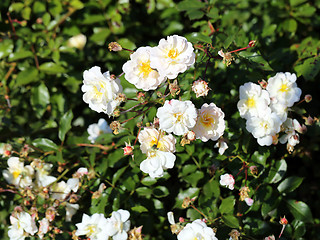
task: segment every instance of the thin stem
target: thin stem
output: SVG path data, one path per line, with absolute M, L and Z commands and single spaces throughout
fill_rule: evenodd
M 15 38 L 17 38 L 17 37 L 14 25 L 13 26 L 13 22 L 10 15 L 10 12 L 7 12 L 7 15 L 11 26 L 12 30 L 13 33 Z
M 189 205 L 204 217 L 204 218 L 208 220 L 209 218 L 203 213 L 199 210 L 192 204 Z
M 36 67 L 39 71 L 39 63 L 35 50 L 33 45 L 31 45 L 31 49 L 34 55 L 34 56 Z
M 113 148 L 113 146 L 109 147 L 111 146 L 104 146 L 100 144 L 92 144 L 80 143 L 76 145 L 78 146 L 93 147 L 97 147 L 103 150 L 107 151 Z

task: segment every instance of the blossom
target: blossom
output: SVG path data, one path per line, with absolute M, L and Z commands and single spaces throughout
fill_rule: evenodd
M 158 109 L 156 114 L 159 119 L 160 129 L 165 131 L 169 133 L 173 133 L 177 135 L 182 135 L 188 132 L 188 130 L 195 126 L 197 117 L 197 113 L 196 109 L 194 105 L 191 101 L 181 101 L 173 99 L 169 101 L 166 100 L 164 105 Z
M 210 139 L 214 141 L 218 139 L 219 137 L 223 135 L 225 128 L 224 114 L 221 109 L 217 107 L 214 103 L 210 103 L 209 106 L 206 102 L 205 105 L 204 103 L 199 111 L 198 109 L 198 115 L 196 124 L 192 130 L 195 132 L 196 136 L 197 139 L 201 139 L 203 142 L 207 142 Z
M 271 113 L 271 110 L 264 115 L 260 117 L 253 117 L 247 120 L 246 125 L 246 129 L 250 132 L 251 132 L 254 137 L 257 138 L 257 141 L 260 146 L 269 146 L 272 144 L 273 140 L 273 136 L 277 134 L 280 130 L 281 121 L 278 116 L 274 113 Z
M 228 146 L 226 142 L 223 138 L 220 138 L 217 143 L 216 143 L 214 147 L 217 148 L 219 148 L 218 151 L 220 155 L 223 155 L 226 149 L 228 149 Z
M 77 192 L 80 185 L 80 183 L 79 178 L 71 178 L 67 180 L 67 185 L 73 192 Z
M 272 102 L 271 100 L 270 108 L 272 112 L 276 113 L 277 117 L 278 116 L 282 123 L 286 121 L 288 113 L 288 109 L 286 105 L 279 102 L 277 102 L 273 100 Z
M 140 148 L 143 153 L 146 153 L 153 148 L 154 145 L 155 147 L 161 151 L 174 153 L 175 152 L 175 148 L 176 140 L 173 136 L 172 134 L 166 135 L 162 131 L 158 131 L 156 128 L 152 127 L 145 127 L 139 134 L 138 139 L 140 143 Z
M 150 68 L 150 51 L 151 47 L 139 47 L 134 53 L 130 55 L 130 60 L 125 63 L 122 68 L 125 74 L 125 79 L 129 82 L 135 85 L 136 88 L 141 89 L 145 91 L 154 90 L 162 83 L 166 80 L 165 76 L 160 74 L 157 70 Z
M 10 216 L 10 220 L 11 226 L 9 226 L 9 228 L 8 235 L 11 240 L 23 240 L 28 235 L 27 233 L 34 235 L 38 230 L 33 219 L 32 218 L 27 212 L 20 212 L 15 215 L 17 216 Z
M 207 96 L 208 93 L 210 89 L 207 82 L 201 79 L 198 80 L 193 82 L 192 89 L 192 90 L 196 95 L 197 98 L 203 96 Z
M 40 221 L 39 222 L 40 226 L 39 227 L 38 235 L 41 240 L 48 231 L 49 231 L 49 227 L 50 223 L 49 223 L 48 219 L 44 218 Z
M 275 76 L 268 79 L 268 84 L 266 88 L 266 89 L 269 93 L 271 99 L 272 98 L 276 100 L 274 101 L 284 104 L 288 107 L 289 107 L 293 106 L 294 102 L 295 102 L 299 101 L 301 93 L 301 89 L 297 87 L 296 81 L 297 77 L 294 73 L 292 74 L 288 72 L 284 73 L 280 72 L 275 75 Z
M 79 208 L 79 204 L 72 204 L 67 202 L 66 205 L 66 222 L 71 222 L 72 216 L 76 213 Z
M 116 78 L 111 78 L 109 71 L 108 71 L 103 74 L 102 75 L 100 67 L 95 66 L 90 69 L 83 72 L 83 76 L 84 80 L 83 81 L 83 85 L 81 89 L 84 93 L 83 98 L 84 102 L 88 103 L 90 108 L 98 113 L 102 112 L 107 114 L 110 116 L 118 105 L 119 105 L 121 100 L 117 99 L 118 94 L 122 91 L 122 87 L 120 83 L 120 79 Z
M 174 154 L 170 152 L 166 152 L 158 150 L 149 150 L 147 154 L 147 159 L 141 162 L 140 167 L 141 170 L 145 173 L 149 174 L 151 178 L 153 178 L 162 177 L 164 173 L 164 170 L 169 168 L 173 168 L 176 158 Z
M 96 123 L 89 125 L 87 130 L 89 135 L 88 140 L 92 141 L 90 142 L 93 143 L 94 143 L 97 138 L 102 134 L 107 133 L 112 133 L 112 131 L 105 119 L 100 118 L 98 121 L 98 123 Z
M 34 170 L 30 165 L 24 166 L 24 162 L 20 161 L 18 157 L 10 157 L 7 161 L 7 163 L 9 167 L 7 170 L 3 170 L 3 176 L 8 183 L 11 184 L 15 185 L 17 187 L 26 188 L 24 187 L 32 186 L 32 179 L 34 174 Z
M 248 82 L 241 86 L 239 90 L 240 94 L 240 99 L 237 105 L 241 117 L 248 119 L 252 117 L 258 116 L 266 111 L 270 102 L 269 94 L 266 90 L 262 90 L 260 86 L 260 85 L 250 82 Z
M 107 219 L 107 223 L 105 227 L 106 229 L 107 234 L 113 238 L 115 240 L 125 240 L 129 237 L 127 233 L 130 229 L 130 221 L 129 219 L 130 215 L 129 211 L 120 209 L 117 211 L 112 212 L 112 216 L 111 217 Z
M 248 206 L 252 206 L 252 205 L 254 201 L 252 198 L 245 198 L 244 200 Z
M 219 182 L 222 186 L 226 186 L 227 187 L 231 190 L 235 189 L 234 188 L 235 181 L 233 176 L 231 174 L 227 174 L 227 173 L 225 174 L 220 176 L 220 180 Z
M 87 41 L 87 40 L 86 36 L 82 34 L 79 34 L 74 36 L 69 39 L 68 40 L 67 45 L 70 47 L 78 48 L 78 49 L 82 50 L 84 47 Z
M 191 240 L 195 239 L 212 240 L 218 240 L 215 235 L 215 233 L 212 228 L 208 227 L 207 226 L 204 222 L 199 219 L 198 219 L 190 223 L 188 223 L 181 231 L 178 235 L 177 238 L 179 240 Z
M 81 223 L 77 223 L 76 225 L 77 229 L 75 233 L 76 236 L 87 235 L 85 236 L 89 238 L 92 240 L 104 240 L 108 239 L 108 236 L 111 236 L 106 232 L 107 228 L 106 228 L 108 223 L 106 218 L 105 218 L 103 214 L 94 213 L 91 217 L 85 214 L 83 214 L 82 221 Z
M 71 190 L 68 184 L 63 181 L 61 181 L 59 182 L 54 184 L 52 188 L 53 195 L 52 193 L 51 197 L 54 199 L 60 200 L 64 200 L 66 197 L 71 191 Z
M 38 186 L 41 187 L 46 187 L 51 184 L 56 180 L 56 177 L 50 176 L 49 173 L 53 165 L 48 163 L 44 163 L 39 160 L 34 160 L 31 164 L 31 165 L 35 170 L 36 168 L 36 181 Z
M 81 167 L 77 170 L 76 175 L 76 176 L 81 177 L 79 178 L 83 177 L 83 176 L 88 174 L 89 172 L 87 168 Z
M 187 41 L 187 39 L 183 37 L 176 35 L 168 36 L 166 40 L 162 38 L 159 42 L 158 46 L 150 49 L 150 67 L 158 70 L 159 74 L 167 76 L 170 80 L 176 78 L 178 74 L 186 71 L 195 61 L 195 54 L 193 51 L 194 49 L 191 43 Z
M 295 119 L 288 118 L 284 123 L 282 126 L 284 130 L 285 134 L 284 135 L 280 137 L 279 141 L 283 144 L 287 142 L 291 147 L 293 147 L 299 143 L 299 135 L 294 131 L 296 131 L 300 130 L 301 126 L 297 120 Z

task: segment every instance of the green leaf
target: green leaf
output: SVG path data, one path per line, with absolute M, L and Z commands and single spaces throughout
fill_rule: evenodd
M 298 76 L 302 76 L 301 75 L 307 80 L 315 80 L 315 78 L 319 72 L 320 70 L 320 57 L 318 56 L 310 58 L 309 58 L 305 60 L 302 64 L 295 66 L 294 69 L 296 71 Z
M 39 138 L 35 139 L 32 143 L 32 145 L 45 151 L 58 151 L 58 147 L 52 140 L 45 138 Z
M 187 11 L 188 16 L 190 19 L 191 20 L 199 19 L 203 17 L 204 13 L 203 11 L 197 10 L 190 10 L 192 11 Z
M 243 51 L 239 53 L 239 55 L 247 60 L 248 60 L 251 65 L 252 68 L 265 70 L 266 71 L 271 71 L 272 69 L 269 64 L 263 57 L 262 55 L 255 52 L 254 53 L 246 51 Z
M 228 226 L 232 228 L 238 228 L 239 226 L 239 222 L 237 218 L 235 216 L 231 215 L 222 215 L 222 219 L 224 223 Z
M 189 41 L 194 42 L 199 42 L 197 41 L 204 42 L 210 44 L 212 43 L 212 41 L 211 37 L 204 35 L 201 33 L 194 32 L 196 33 L 192 33 L 188 38 Z
M 31 97 L 30 101 L 33 109 L 35 111 L 36 115 L 37 118 L 41 118 L 44 113 L 46 110 L 47 105 L 50 103 L 50 97 L 48 89 L 45 84 L 41 83 L 40 85 L 31 89 Z
M 165 197 L 169 195 L 169 191 L 166 187 L 162 186 L 157 186 L 157 187 L 153 189 L 153 195 L 158 198 L 160 198 Z
M 294 177 L 289 177 L 285 179 L 281 182 L 277 188 L 280 193 L 286 193 L 291 192 L 297 188 L 299 187 L 303 180 L 303 178 L 299 177 L 298 177 L 292 176 Z
M 140 206 L 135 206 L 130 209 L 133 211 L 135 211 L 140 213 L 144 212 L 148 212 L 148 209 L 143 206 L 139 205 Z
M 98 45 L 104 45 L 107 38 L 110 35 L 111 31 L 107 28 L 96 28 L 95 30 L 94 28 L 94 33 L 95 34 L 91 35 L 90 40 L 94 42 Z
M 16 81 L 16 86 L 19 86 L 28 84 L 32 82 L 35 82 L 39 80 L 38 77 L 38 70 L 34 67 L 30 67 L 25 70 L 20 72 L 17 76 Z
M 305 236 L 303 235 L 307 232 L 306 231 L 305 223 L 297 220 L 294 220 L 291 225 L 293 226 L 294 230 L 294 235 L 293 235 L 295 239 L 298 239 L 300 237 Z
M 251 160 L 264 166 L 266 165 L 266 162 L 269 156 L 270 156 L 270 152 L 268 151 L 260 152 L 262 151 L 255 151 L 252 156 L 251 159 Z
M 177 197 L 176 199 L 176 203 L 174 207 L 181 208 L 182 208 L 182 205 L 184 198 L 188 197 L 190 198 L 194 198 L 192 197 L 198 196 L 199 192 L 199 188 L 188 188 L 187 190 L 181 191 L 180 192 Z
M 27 7 L 23 8 L 23 9 L 21 13 L 22 17 L 26 20 L 30 20 L 31 8 L 30 7 Z
M 53 62 L 48 62 L 41 64 L 39 68 L 40 70 L 41 71 L 42 71 L 48 74 L 54 74 L 52 75 L 59 73 L 64 73 L 66 70 L 61 66 Z
M 120 169 L 115 173 L 113 175 L 112 184 L 115 185 L 118 180 L 122 175 L 124 173 L 128 166 L 126 166 Z
M 148 186 L 150 186 L 156 183 L 157 181 L 157 180 L 148 176 L 148 177 L 143 178 L 141 181 L 142 184 Z
M 216 181 L 212 180 L 208 182 L 203 186 L 203 194 L 210 198 L 212 197 L 219 198 L 220 194 L 220 190 L 219 183 Z
M 180 2 L 179 2 L 177 6 L 178 10 L 181 11 L 186 11 L 191 10 L 200 9 L 204 7 L 205 7 L 205 3 L 201 2 L 197 0 L 184 0 Z
M 307 1 L 308 0 L 290 0 L 290 4 L 293 8 L 294 7 Z
M 12 40 L 8 39 L 4 39 L 1 43 L 0 41 L 0 59 L 4 58 L 12 53 L 14 46 Z
M 71 129 L 71 122 L 73 118 L 73 115 L 72 110 L 70 110 L 64 114 L 61 118 L 60 120 L 58 136 L 61 141 L 63 141 L 65 140 L 65 136 L 67 132 Z
M 283 23 L 283 30 L 289 32 L 295 33 L 297 29 L 298 24 L 297 23 L 294 19 L 286 19 Z
M 19 51 L 11 53 L 9 56 L 9 61 L 11 62 L 15 61 L 29 57 L 33 56 L 33 53 L 30 51 L 24 50 L 22 47 Z
M 293 13 L 293 16 L 296 17 L 310 17 L 316 12 L 316 8 L 312 6 L 308 3 L 307 3 L 303 5 L 298 8 L 297 7 Z
M 151 189 L 147 187 L 140 187 L 136 189 L 136 191 L 139 195 L 144 196 L 150 196 L 152 193 L 152 189 Z
M 296 219 L 301 221 L 306 222 L 313 223 L 313 220 L 311 211 L 308 205 L 302 201 L 288 200 L 287 203 L 287 205 L 290 211 Z
M 287 164 L 285 160 L 283 159 L 281 160 L 276 162 L 275 167 L 273 167 L 270 169 L 267 181 L 270 183 L 276 183 L 280 181 L 283 177 L 286 172 L 287 168 Z
M 229 197 L 224 199 L 223 199 L 219 208 L 219 209 L 221 213 L 221 214 L 228 213 L 232 213 L 234 209 L 235 201 L 234 197 L 232 196 Z

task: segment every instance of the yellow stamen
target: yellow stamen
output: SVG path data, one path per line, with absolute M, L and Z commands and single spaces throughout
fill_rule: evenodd
M 171 59 L 175 59 L 178 55 L 178 51 L 174 49 L 170 49 L 168 53 L 168 57 L 173 58 Z
M 180 113 L 176 113 L 173 115 L 176 121 L 177 122 L 181 122 L 182 120 L 182 114 Z
M 206 113 L 202 115 L 201 116 L 201 120 L 202 124 L 206 126 L 207 127 L 208 127 L 214 124 L 215 120 L 214 120 L 213 116 L 207 113 Z
M 12 174 L 14 178 L 14 179 L 18 178 L 19 174 L 20 176 L 21 171 L 19 170 L 17 170 L 12 173 Z
M 248 108 L 252 108 L 255 107 L 256 103 L 254 99 L 251 97 L 249 97 L 246 103 L 248 107 Z
M 288 92 L 289 89 L 287 84 L 282 84 L 280 90 L 278 91 L 284 92 Z
M 141 62 L 140 65 L 139 70 L 141 75 L 142 72 L 143 74 L 143 76 L 146 77 L 149 75 L 152 70 L 152 68 L 150 66 L 150 61 L 146 61 L 148 62 Z
M 88 231 L 87 236 L 91 236 L 95 234 L 97 230 L 97 226 L 95 225 L 89 225 L 86 230 Z

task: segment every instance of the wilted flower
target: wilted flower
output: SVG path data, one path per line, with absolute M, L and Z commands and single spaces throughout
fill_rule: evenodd
M 243 201 L 246 199 L 244 198 L 249 198 L 248 192 L 250 192 L 250 190 L 247 186 L 243 186 L 245 187 L 240 188 L 239 193 L 240 191 L 239 196 L 240 194 L 240 200 Z
M 274 235 L 270 235 L 270 236 L 264 238 L 264 240 L 276 240 L 276 239 Z
M 119 132 L 121 125 L 119 121 L 114 121 L 112 122 L 111 122 L 110 126 L 113 132 L 114 135 L 119 134 Z
M 227 173 L 225 174 L 220 176 L 220 180 L 219 183 L 223 186 L 227 187 L 231 190 L 235 189 L 234 188 L 235 181 L 233 176 L 231 174 L 227 174 Z
M 163 107 L 158 108 L 157 115 L 159 119 L 160 129 L 161 129 L 169 133 L 173 133 L 177 135 L 182 135 L 188 132 L 188 130 L 194 127 L 196 123 L 197 116 L 197 112 L 195 107 L 191 101 L 181 101 L 173 99 L 169 101 L 167 99 Z
M 108 44 L 108 47 L 109 51 L 116 51 L 114 52 L 120 51 L 122 50 L 122 46 L 118 43 L 116 42 L 112 42 Z
M 142 240 L 142 227 L 144 226 L 139 226 L 141 227 L 135 227 L 131 230 L 130 230 L 128 234 L 129 236 L 129 240 Z
M 200 110 L 198 110 L 198 115 L 196 124 L 192 130 L 196 133 L 196 138 L 201 140 L 204 142 L 208 142 L 206 141 L 211 140 L 216 141 L 219 137 L 223 135 L 225 128 L 224 114 L 221 109 L 217 107 L 214 103 L 210 103 L 209 106 L 207 103 L 203 104 Z
M 83 49 L 85 45 L 87 40 L 86 36 L 82 34 L 77 34 L 79 35 L 76 35 L 70 38 L 67 43 L 68 46 L 71 47 L 77 48 L 81 50 Z
M 120 209 L 117 211 L 112 212 L 112 216 L 111 217 L 107 219 L 107 222 L 105 226 L 106 231 L 110 237 L 111 236 L 114 240 L 125 240 L 129 237 L 127 233 L 130 229 L 130 221 L 129 219 L 130 215 L 129 211 Z
M 91 217 L 85 214 L 83 214 L 82 221 L 81 223 L 76 224 L 77 230 L 75 234 L 77 236 L 85 235 L 92 240 L 106 240 L 111 235 L 107 232 L 107 228 L 106 228 L 108 223 L 106 218 L 105 218 L 103 214 L 94 213 Z
M 43 162 L 37 159 L 31 163 L 31 165 L 35 170 L 36 168 L 36 181 L 38 186 L 41 187 L 46 187 L 53 183 L 55 180 L 56 182 L 56 177 L 50 176 L 49 174 L 53 166 L 52 164 L 46 163 Z
M 122 91 L 122 87 L 120 83 L 120 79 L 116 78 L 111 78 L 110 73 L 106 72 L 102 75 L 100 67 L 95 66 L 88 70 L 84 71 L 83 76 L 84 80 L 83 81 L 83 85 L 81 89 L 84 93 L 83 98 L 84 102 L 88 103 L 90 108 L 98 113 L 102 112 L 107 114 L 111 116 L 116 107 L 121 103 L 117 98 L 118 94 Z
M 158 150 L 149 150 L 147 154 L 147 159 L 141 162 L 140 167 L 141 170 L 145 173 L 149 174 L 151 178 L 153 178 L 162 177 L 164 173 L 164 170 L 169 168 L 173 168 L 176 158 L 174 154 L 170 152 L 166 152 Z
M 234 58 L 231 53 L 228 52 L 224 53 L 223 50 L 219 50 L 221 51 L 218 51 L 218 53 L 223 59 L 223 64 L 227 64 L 225 65 L 227 66 L 231 65 L 231 63 L 234 59 Z
M 207 226 L 204 222 L 199 219 L 198 219 L 190 223 L 188 223 L 180 232 L 177 237 L 178 239 L 179 240 L 201 239 L 210 240 L 218 240 L 215 235 L 215 233 L 212 228 L 207 227 Z
M 161 39 L 158 46 L 151 48 L 150 53 L 150 64 L 151 68 L 157 69 L 160 74 L 166 76 L 170 79 L 176 78 L 178 74 L 186 71 L 195 61 L 195 53 L 192 51 L 194 50 L 192 45 L 186 38 L 176 35 L 168 36 L 166 40 L 165 39 Z
M 76 175 L 76 176 L 80 178 L 83 177 L 83 176 L 88 174 L 88 169 L 83 167 L 81 167 L 77 170 Z
M 229 234 L 230 237 L 229 240 L 238 240 L 240 236 L 240 234 L 238 230 L 234 229 L 232 229 L 232 230 Z
M 192 90 L 196 95 L 197 98 L 203 96 L 207 96 L 208 93 L 210 89 L 207 82 L 201 79 L 196 80 L 198 81 L 194 81 L 192 86 Z
M 112 133 L 112 131 L 105 119 L 100 118 L 98 121 L 98 123 L 96 123 L 89 125 L 87 130 L 89 135 L 87 139 L 91 141 L 91 143 L 94 143 L 97 138 L 102 134 L 107 133 Z
M 44 218 L 40 221 L 39 220 L 39 224 L 40 224 L 38 233 L 37 233 L 40 239 L 42 239 L 44 236 L 49 230 L 50 223 L 49 223 L 48 219 Z
M 133 84 L 136 88 L 141 89 L 145 91 L 154 90 L 162 83 L 166 80 L 165 76 L 160 74 L 157 70 L 150 68 L 150 55 L 151 47 L 139 47 L 134 53 L 130 55 L 130 60 L 125 63 L 122 68 L 125 74 L 125 79 L 129 82 Z

